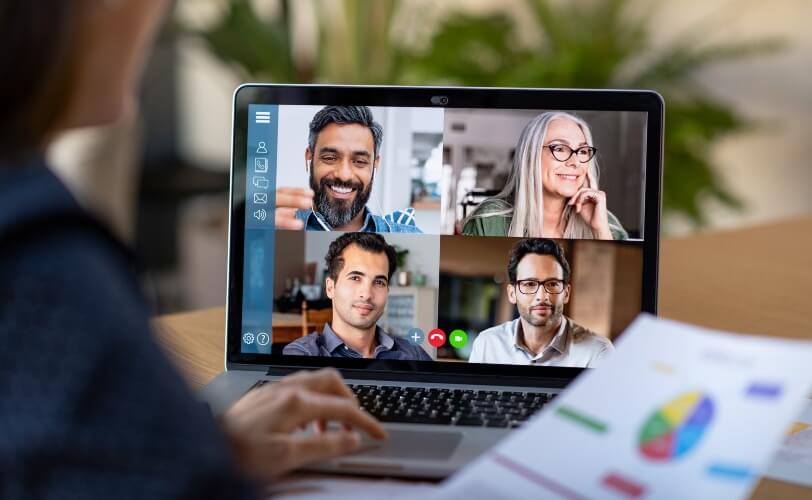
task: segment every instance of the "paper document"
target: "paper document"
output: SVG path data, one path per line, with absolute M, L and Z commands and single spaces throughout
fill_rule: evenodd
M 430 499 L 463 498 L 469 500 L 503 498 L 660 498 L 723 499 L 746 498 L 784 437 L 788 426 L 800 413 L 812 388 L 812 342 L 772 339 L 722 333 L 643 315 L 639 317 L 619 339 L 617 349 L 599 368 L 584 373 L 562 394 L 518 431 L 444 483 Z
M 784 441 L 767 469 L 766 476 L 771 478 L 800 484 L 812 487 L 812 401 L 809 401 L 804 411 L 798 420 L 793 422 L 785 436 Z
M 268 490 L 268 500 L 288 499 L 293 500 L 330 500 L 341 499 L 364 500 L 377 500 L 384 499 L 391 500 L 423 498 L 425 494 L 434 490 L 436 486 L 434 484 L 386 479 L 355 478 L 346 476 L 311 474 L 294 474 L 276 482 Z

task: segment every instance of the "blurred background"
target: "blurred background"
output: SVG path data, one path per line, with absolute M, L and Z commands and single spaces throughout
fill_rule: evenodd
M 344 0 L 176 0 L 145 75 L 139 108 L 112 127 L 74 131 L 60 139 L 49 153 L 52 165 L 86 205 L 107 220 L 120 236 L 135 245 L 143 283 L 160 313 L 224 304 L 231 98 L 234 88 L 241 82 L 408 84 L 605 88 L 653 88 L 666 99 L 665 176 L 663 190 L 664 237 L 677 237 L 698 232 L 742 227 L 811 213 L 808 130 L 812 129 L 812 34 L 806 25 L 812 16 L 812 3 L 807 0 L 723 0 L 710 2 L 697 0 Z

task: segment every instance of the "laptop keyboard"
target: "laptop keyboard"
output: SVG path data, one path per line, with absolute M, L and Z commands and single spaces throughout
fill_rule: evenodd
M 520 427 L 528 418 L 554 398 L 555 394 L 535 392 L 490 391 L 484 390 L 364 385 L 349 385 L 364 409 L 382 422 L 389 422 L 506 428 Z M 261 380 L 254 387 L 262 386 L 269 381 Z
M 544 393 L 529 393 L 519 392 L 410 387 L 363 385 L 350 385 L 363 408 L 382 422 L 395 422 L 469 426 L 502 427 L 518 427 L 546 403 L 552 399 L 552 395 Z

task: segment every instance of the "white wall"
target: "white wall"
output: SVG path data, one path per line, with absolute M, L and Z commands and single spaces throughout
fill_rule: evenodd
M 757 122 L 757 128 L 720 141 L 712 157 L 722 180 L 745 203 L 746 212 L 738 213 L 712 203 L 705 203 L 712 228 L 730 228 L 812 213 L 812 153 L 809 145 L 812 126 L 812 30 L 808 29 L 812 15 L 812 3 L 808 0 L 774 0 L 770 2 L 745 1 L 720 3 L 697 0 L 667 1 L 654 21 L 654 28 L 660 40 L 665 40 L 689 24 L 704 23 L 705 29 L 700 32 L 708 41 L 743 40 L 768 37 L 785 39 L 787 47 L 779 53 L 707 69 L 700 76 L 700 83 L 715 97 L 734 105 L 736 109 Z M 691 232 L 691 227 L 672 220 L 668 228 L 672 234 Z
M 384 129 L 384 138 L 382 146 L 380 175 L 384 196 L 376 197 L 374 190 L 370 205 L 378 211 L 385 213 L 403 209 L 410 206 L 411 192 L 411 178 L 413 133 L 420 132 L 443 133 L 443 110 L 424 108 L 384 108 L 381 123 Z M 415 221 L 424 233 L 439 234 L 440 217 L 439 210 L 421 210 L 415 212 Z
M 305 151 L 308 145 L 308 136 L 309 124 L 315 114 L 323 106 L 290 106 L 284 105 L 279 107 L 279 122 L 277 152 L 277 187 L 308 187 L 308 180 L 305 162 Z
M 230 164 L 232 112 L 232 94 L 241 81 L 237 74 L 212 57 L 200 42 L 192 40 L 184 40 L 178 44 L 178 87 L 177 94 L 179 103 L 178 118 L 179 129 L 178 135 L 180 153 L 191 162 L 202 167 L 214 170 L 227 170 Z

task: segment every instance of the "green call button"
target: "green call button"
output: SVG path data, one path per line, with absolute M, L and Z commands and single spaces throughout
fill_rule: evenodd
M 464 330 L 456 329 L 451 332 L 449 336 L 448 342 L 454 347 L 459 349 L 463 347 L 467 344 L 468 338 L 467 334 Z

